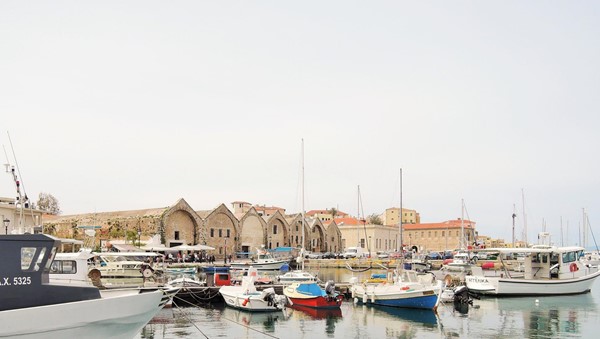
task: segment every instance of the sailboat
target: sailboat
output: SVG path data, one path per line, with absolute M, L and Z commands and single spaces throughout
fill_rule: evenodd
M 301 281 L 294 282 L 283 289 L 284 296 L 287 296 L 291 304 L 294 305 L 316 308 L 339 308 L 343 300 L 343 296 L 335 291 L 335 285 L 333 281 L 328 281 L 323 289 L 319 284 L 315 280 Z M 304 143 L 302 139 L 302 229 L 302 245 L 301 256 L 302 270 L 298 271 L 288 272 L 280 277 L 280 281 L 286 279 L 286 275 L 296 275 L 304 278 L 311 275 L 304 271 L 304 260 L 303 256 L 305 240 L 305 229 L 304 224 L 305 220 L 304 193 Z
M 443 288 L 443 283 L 433 277 L 429 274 L 421 274 L 412 270 L 403 270 L 402 257 L 396 270 L 390 271 L 381 279 L 373 280 L 360 283 L 354 278 L 350 290 L 352 296 L 356 303 L 361 302 L 365 304 L 406 308 L 427 309 L 436 309 L 438 305 L 440 296 Z M 399 224 L 400 232 L 400 239 L 399 246 L 401 253 L 404 253 L 402 234 L 401 212 Z M 400 211 L 402 211 L 402 188 L 400 191 Z M 400 170 L 400 185 L 402 185 L 402 170 Z

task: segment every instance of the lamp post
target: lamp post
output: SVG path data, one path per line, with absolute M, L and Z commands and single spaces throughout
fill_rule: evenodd
M 141 233 L 142 233 L 141 229 L 141 225 L 138 225 L 138 232 L 137 230 L 138 238 L 138 248 L 140 248 L 141 244 Z
M 225 239 L 224 254 L 224 264 L 227 264 L 227 241 L 228 237 L 226 235 Z
M 3 218 L 3 222 L 5 227 L 5 233 L 7 236 L 8 232 L 8 226 L 10 222 L 10 220 L 6 218 Z

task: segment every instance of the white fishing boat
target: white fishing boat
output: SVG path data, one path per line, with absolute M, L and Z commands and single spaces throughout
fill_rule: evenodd
M 320 280 L 316 276 L 308 272 L 301 270 L 293 270 L 295 271 L 290 271 L 278 276 L 277 279 L 280 283 L 284 284 L 288 284 L 296 282 L 317 282 Z
M 289 260 L 284 259 L 280 259 L 274 258 L 272 254 L 268 252 L 265 248 L 257 249 L 257 254 L 255 258 L 248 262 L 234 262 L 230 264 L 230 269 L 247 269 L 251 266 L 258 270 L 279 270 L 284 265 L 288 264 Z
M 0 274 L 3 278 L 0 296 L 0 337 L 71 338 L 132 338 L 164 305 L 164 293 L 160 289 L 131 291 L 104 295 L 96 287 L 65 283 L 50 282 L 49 275 L 50 267 L 60 244 L 59 240 L 46 235 L 36 234 L 0 236 Z
M 421 274 L 415 271 L 409 270 L 404 270 L 399 274 L 388 273 L 388 278 L 383 281 L 369 282 L 360 283 L 356 281 L 351 285 L 350 290 L 355 302 L 360 302 L 364 304 L 406 308 L 427 309 L 434 309 L 438 306 L 443 287 L 443 283 L 435 278 L 432 274 Z
M 154 258 L 162 255 L 152 252 L 102 252 L 98 253 L 94 253 L 97 257 L 96 267 L 100 272 L 102 277 L 109 278 L 149 278 L 158 275 L 164 274 L 164 269 L 159 265 L 154 263 Z
M 523 263 L 523 276 L 514 277 L 512 273 L 506 269 L 502 275 L 493 277 L 484 275 L 480 268 L 474 268 L 472 274 L 465 277 L 465 282 L 470 291 L 476 293 L 503 296 L 563 295 L 584 293 L 589 292 L 594 281 L 600 274 L 598 267 L 584 264 L 584 249 L 580 247 L 559 247 L 541 246 L 534 248 L 503 248 L 486 250 L 504 253 L 511 253 L 520 252 L 526 254 Z
M 254 284 L 257 277 L 257 269 L 250 267 L 247 275 L 243 277 L 241 285 L 227 286 L 222 286 L 219 291 L 228 306 L 248 311 L 256 311 L 260 312 L 269 311 L 278 311 L 284 309 L 288 299 L 285 296 L 276 294 L 273 288 L 268 288 L 261 291 L 257 290 Z

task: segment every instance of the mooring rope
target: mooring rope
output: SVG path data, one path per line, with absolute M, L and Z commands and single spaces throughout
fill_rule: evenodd
M 221 318 L 237 324 L 246 328 L 257 332 L 269 337 L 279 339 L 279 337 L 274 336 L 246 325 L 225 317 L 221 317 Z M 205 337 L 205 338 L 209 338 L 196 326 L 196 324 L 191 321 L 191 320 L 183 310 L 175 303 L 174 303 L 179 310 L 184 314 L 185 318 L 197 328 Z M 193 307 L 198 307 L 198 305 L 196 305 L 188 301 L 181 298 L 175 296 L 177 299 Z
M 189 323 L 191 323 L 204 337 L 208 339 L 209 337 L 193 322 L 189 317 L 186 312 L 185 312 L 175 303 L 173 303 L 177 308 L 183 315 Z

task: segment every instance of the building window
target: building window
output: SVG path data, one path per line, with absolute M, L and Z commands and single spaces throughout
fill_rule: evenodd
M 431 231 L 428 232 L 428 237 L 431 238 Z
M 442 237 L 446 236 L 445 235 L 445 231 L 442 231 L 441 234 Z
M 180 235 L 179 231 L 174 231 L 174 240 L 180 240 L 179 237 L 179 233 Z
M 277 225 L 273 225 L 273 234 L 277 234 Z
M 296 232 L 300 231 L 299 230 L 299 228 L 297 224 L 296 226 Z
M 214 230 L 212 227 L 210 230 L 210 237 L 214 237 Z
M 226 232 L 227 235 L 226 235 L 228 239 L 230 236 L 230 229 L 227 229 Z
M 219 237 L 222 237 L 222 229 L 219 229 L 218 231 Z
M 434 232 L 434 237 L 438 238 L 437 237 L 437 231 Z

